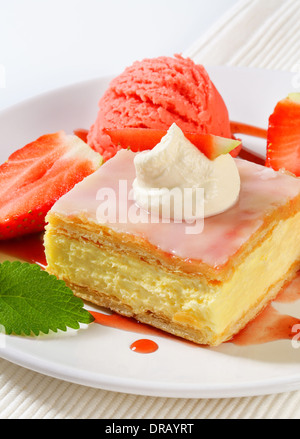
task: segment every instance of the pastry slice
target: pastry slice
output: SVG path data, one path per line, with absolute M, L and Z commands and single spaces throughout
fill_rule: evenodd
M 66 282 L 79 297 L 94 304 L 101 306 L 199 344 L 215 346 L 229 340 L 260 312 L 278 293 L 284 284 L 293 278 L 300 267 L 300 179 L 241 159 L 235 159 L 241 180 L 241 188 L 238 202 L 224 213 L 204 219 L 204 228 L 201 233 L 188 233 L 184 222 L 150 222 L 129 195 L 135 177 L 134 152 L 123 150 L 61 198 L 48 213 L 45 244 L 48 271 Z M 103 189 L 107 190 L 107 199 L 103 199 Z M 116 215 L 105 215 L 109 210 Z

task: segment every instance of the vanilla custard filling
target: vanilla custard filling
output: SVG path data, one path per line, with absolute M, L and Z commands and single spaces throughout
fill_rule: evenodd
M 242 318 L 245 312 L 263 298 L 270 287 L 283 280 L 296 260 L 300 263 L 299 237 L 300 233 L 300 212 L 287 220 L 279 222 L 269 237 L 246 258 L 242 264 L 238 266 L 230 280 L 224 283 L 209 284 L 205 279 L 184 274 L 169 273 L 161 267 L 151 265 L 136 256 L 118 252 L 112 248 L 100 247 L 85 239 L 75 239 L 65 235 L 58 228 L 48 226 L 45 239 L 46 255 L 48 263 L 48 271 L 73 284 L 111 295 L 129 305 L 136 314 L 148 311 L 165 316 L 175 322 L 194 325 L 200 329 L 217 334 L 222 334 L 228 326 Z

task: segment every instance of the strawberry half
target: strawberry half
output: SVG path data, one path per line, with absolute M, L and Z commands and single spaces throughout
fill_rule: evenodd
M 57 200 L 87 176 L 92 173 L 101 165 L 102 159 L 100 155 L 92 150 L 89 146 L 76 136 L 68 136 L 61 130 L 57 133 L 45 135 L 13 153 L 5 163 L 0 166 L 0 197 L 1 201 L 0 212 L 0 240 L 7 239 L 31 233 L 39 232 L 44 230 L 46 214 Z
M 115 145 L 119 145 L 123 149 L 130 149 L 134 152 L 138 152 L 152 149 L 161 141 L 162 137 L 167 134 L 167 130 L 143 128 L 122 128 L 120 129 L 106 129 L 105 133 L 109 135 L 112 141 Z M 213 160 L 220 155 L 229 153 L 236 157 L 239 153 L 242 146 L 239 140 L 225 138 L 208 134 L 189 133 L 184 132 L 185 137 L 210 159 Z
M 293 93 L 278 103 L 273 113 L 269 119 L 269 123 L 267 139 L 267 153 L 266 166 L 270 167 L 277 171 L 281 169 L 288 171 L 300 177 L 300 93 Z

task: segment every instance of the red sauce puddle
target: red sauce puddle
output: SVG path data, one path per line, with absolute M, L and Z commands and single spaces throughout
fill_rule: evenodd
M 19 238 L 4 241 L 0 241 L 0 252 L 12 257 L 22 260 L 29 263 L 33 263 L 39 265 L 44 269 L 47 264 L 44 250 L 43 241 L 43 234 L 32 234 L 34 235 L 29 235 Z
M 242 134 L 260 138 L 267 139 L 267 130 L 261 128 L 246 124 L 234 121 L 231 121 L 230 124 L 232 134 Z

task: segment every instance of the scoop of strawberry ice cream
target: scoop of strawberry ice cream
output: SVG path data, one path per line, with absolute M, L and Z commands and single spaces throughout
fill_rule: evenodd
M 221 96 L 212 82 L 204 67 L 196 64 L 190 59 L 186 59 L 179 55 L 173 57 L 160 57 L 136 62 L 113 80 L 105 93 L 99 102 L 99 110 L 98 115 L 88 134 L 88 144 L 102 155 L 104 160 L 109 160 L 121 147 L 113 144 L 109 136 L 105 133 L 104 129 L 129 128 L 144 128 L 167 129 L 175 122 L 184 132 L 201 133 L 207 133 L 230 138 L 231 136 L 230 123 L 227 108 Z

